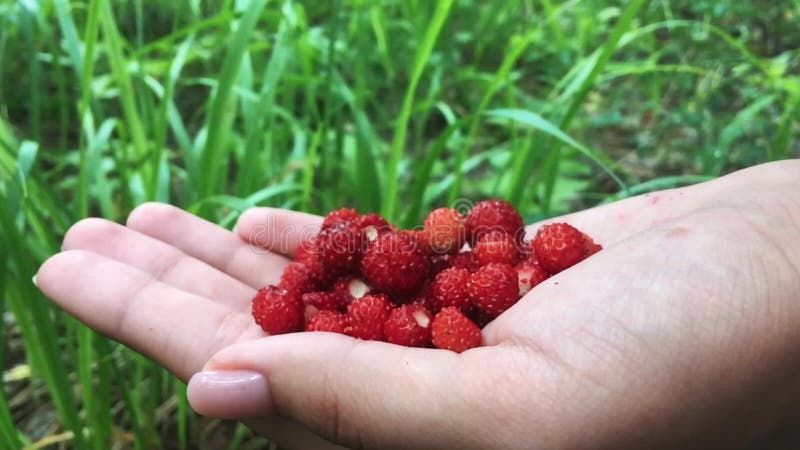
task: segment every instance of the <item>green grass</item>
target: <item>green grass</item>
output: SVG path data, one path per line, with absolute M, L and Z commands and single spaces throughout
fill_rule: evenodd
M 380 213 L 405 226 L 417 225 L 431 207 L 496 196 L 514 202 L 529 221 L 653 190 L 694 183 L 765 161 L 800 156 L 800 1 L 766 2 L 639 0 L 624 3 L 595 0 L 430 1 L 424 0 L 247 1 L 51 0 L 0 1 L 0 306 L 5 322 L 0 338 L 5 381 L 0 396 L 0 449 L 51 441 L 58 448 L 197 448 L 206 441 L 225 442 L 232 449 L 266 448 L 266 441 L 233 424 L 197 418 L 187 406 L 184 387 L 151 362 L 90 331 L 50 305 L 29 282 L 41 262 L 56 251 L 69 225 L 86 216 L 100 216 L 121 222 L 136 205 L 147 200 L 169 201 L 230 228 L 241 211 L 260 204 L 322 212 L 345 204 Z

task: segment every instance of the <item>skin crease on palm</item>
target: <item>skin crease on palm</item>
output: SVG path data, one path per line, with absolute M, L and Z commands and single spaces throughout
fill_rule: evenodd
M 485 346 L 459 354 L 440 350 L 407 348 L 324 333 L 265 336 L 252 320 L 248 307 L 256 288 L 277 281 L 299 240 L 300 230 L 320 223 L 319 216 L 258 207 L 243 214 L 233 233 L 167 205 L 148 204 L 135 209 L 124 226 L 96 218 L 74 224 L 64 239 L 64 250 L 45 262 L 36 276 L 37 285 L 53 301 L 91 327 L 149 356 L 185 381 L 200 371 L 255 371 L 265 377 L 269 395 L 241 406 L 190 387 L 190 401 L 201 414 L 238 419 L 287 448 L 324 448 L 332 442 L 355 448 L 733 448 L 754 445 L 800 412 L 800 198 L 800 160 L 759 165 L 704 184 L 645 195 L 554 219 L 571 223 L 595 238 L 606 249 L 577 266 L 547 280 L 483 330 Z M 262 249 L 277 247 L 280 239 L 287 254 Z

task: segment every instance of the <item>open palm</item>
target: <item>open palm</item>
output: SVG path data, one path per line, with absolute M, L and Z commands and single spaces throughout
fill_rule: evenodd
M 147 204 L 133 211 L 126 226 L 92 218 L 76 224 L 64 239 L 64 251 L 46 261 L 37 275 L 37 284 L 50 298 L 91 327 L 145 353 L 185 381 L 199 371 L 249 370 L 265 375 L 269 393 L 256 407 L 202 400 L 202 391 L 189 395 L 201 413 L 227 417 L 261 416 L 247 420 L 253 428 L 292 448 L 321 448 L 321 438 L 355 447 L 494 448 L 682 447 L 712 443 L 745 443 L 760 436 L 800 408 L 797 343 L 800 339 L 800 245 L 795 237 L 800 233 L 800 163 L 792 161 L 745 170 L 706 184 L 637 197 L 561 218 L 590 233 L 606 249 L 574 268 L 547 280 L 483 330 L 485 347 L 458 354 L 440 350 L 407 348 L 324 333 L 305 333 L 266 337 L 249 316 L 250 300 L 258 287 L 276 282 L 306 227 L 319 225 L 319 217 L 295 212 L 261 208 L 245 212 L 233 233 L 167 205 Z

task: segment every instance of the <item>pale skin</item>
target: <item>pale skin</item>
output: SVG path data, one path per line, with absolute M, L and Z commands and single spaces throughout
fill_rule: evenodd
M 319 216 L 260 207 L 243 213 L 233 233 L 167 205 L 148 204 L 135 209 L 124 226 L 91 218 L 75 224 L 64 238 L 64 250 L 43 263 L 35 279 L 41 290 L 61 307 L 91 327 L 147 355 L 185 381 L 201 371 L 190 383 L 189 396 L 194 409 L 205 415 L 238 419 L 287 448 L 323 448 L 323 442 L 363 448 L 704 448 L 758 446 L 774 429 L 798 416 L 800 406 L 800 160 L 757 166 L 704 184 L 640 196 L 560 218 L 591 234 L 606 249 L 580 264 L 546 281 L 483 330 L 485 346 L 460 354 L 434 349 L 412 349 L 325 333 L 265 336 L 249 316 L 250 300 L 258 286 L 276 282 L 298 243 L 299 229 L 320 224 Z M 235 380 L 247 371 L 246 394 L 202 380 L 224 377 L 229 370 Z M 292 224 L 297 232 L 288 234 L 286 254 L 253 248 L 272 248 L 279 230 Z M 255 233 L 254 228 L 271 220 L 271 231 Z

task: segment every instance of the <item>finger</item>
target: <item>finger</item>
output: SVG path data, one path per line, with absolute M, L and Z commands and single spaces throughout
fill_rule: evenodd
M 154 279 L 149 273 L 94 253 L 82 250 L 70 250 L 58 254 L 45 261 L 36 276 L 36 283 L 43 293 L 68 312 L 95 330 L 116 339 L 155 360 L 185 381 L 200 368 L 215 351 L 238 340 L 263 336 L 263 332 L 253 323 L 250 315 L 235 311 L 196 295 L 181 290 Z
M 71 227 L 64 238 L 63 245 L 64 250 L 80 249 L 96 253 L 139 269 L 147 273 L 157 280 L 185 291 L 242 311 L 249 311 L 250 301 L 255 293 L 254 289 L 238 280 L 206 264 L 163 242 L 128 228 L 107 220 L 91 218 L 80 221 Z
M 236 231 L 244 241 L 273 252 L 285 255 L 293 256 L 300 243 L 317 235 L 322 221 L 321 217 L 305 213 L 282 209 L 262 207 L 250 209 L 241 215 L 236 226 Z
M 454 411 L 469 411 L 479 404 L 474 394 L 487 392 L 471 377 L 459 376 L 463 373 L 481 373 L 479 365 L 494 363 L 486 354 L 488 349 L 475 349 L 460 355 L 451 352 L 426 349 L 406 348 L 384 343 L 359 341 L 343 336 L 324 333 L 300 333 L 270 337 L 229 347 L 214 356 L 203 370 L 210 371 L 247 370 L 263 374 L 268 382 L 268 399 L 261 408 L 264 413 L 271 413 L 297 421 L 324 438 L 343 445 L 357 447 L 440 447 L 445 444 L 443 433 L 448 434 L 457 424 L 478 420 L 469 413 L 454 415 Z M 201 406 L 203 414 L 234 413 L 224 403 L 199 405 L 198 393 L 203 391 L 203 385 L 194 385 L 189 400 L 196 407 Z M 503 395 L 494 391 L 491 395 Z
M 259 288 L 265 285 L 277 283 L 287 260 L 283 257 L 250 245 L 243 241 L 234 233 L 173 206 L 159 203 L 147 203 L 136 208 L 128 217 L 127 226 L 137 231 L 169 244 L 254 288 Z

